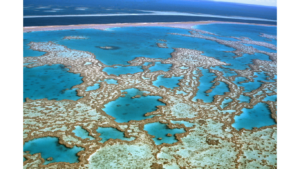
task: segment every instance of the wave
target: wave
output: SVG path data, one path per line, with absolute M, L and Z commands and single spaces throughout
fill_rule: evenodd
M 277 22 L 276 20 L 271 20 L 267 19 L 250 17 L 236 16 L 230 16 L 214 15 L 210 14 L 194 13 L 177 12 L 167 11 L 147 11 L 143 10 L 141 11 L 146 13 L 120 13 L 100 14 L 81 14 L 61 15 L 39 15 L 23 16 L 23 18 L 45 18 L 64 17 L 99 17 L 118 16 L 164 16 L 183 16 L 202 17 L 207 17 L 216 18 L 229 19 L 248 20 L 258 21 L 262 21 Z

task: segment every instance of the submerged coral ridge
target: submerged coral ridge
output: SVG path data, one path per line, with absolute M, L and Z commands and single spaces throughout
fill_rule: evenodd
M 148 53 L 141 53 L 125 64 L 120 60 L 120 64 L 108 65 L 100 58 L 109 57 L 109 52 L 116 55 L 126 47 L 135 50 L 135 46 L 126 44 L 112 50 L 92 49 L 101 51 L 104 56 L 97 56 L 88 50 L 81 50 L 63 44 L 83 42 L 88 43 L 93 37 L 72 32 L 67 37 L 59 37 L 63 42 L 52 40 L 40 42 L 29 42 L 30 50 L 42 52 L 40 56 L 27 56 L 23 58 L 24 62 L 24 78 L 25 94 L 23 110 L 24 168 L 133 168 L 277 168 L 277 62 L 276 45 L 266 40 L 277 40 L 276 36 L 267 31 L 256 34 L 245 34 L 252 37 L 228 36 L 217 31 L 201 30 L 201 27 L 178 29 L 152 27 L 151 31 L 159 36 L 162 28 L 173 32 L 163 33 L 158 41 L 143 42 L 146 49 L 156 47 L 161 54 L 165 52 L 170 57 L 150 57 Z M 116 28 L 106 32 L 130 31 Z M 273 50 L 259 50 L 256 45 Z M 51 74 L 51 78 L 44 76 L 45 72 Z M 186 46 L 185 42 L 198 45 Z M 106 46 L 100 43 L 91 46 Z M 144 35 L 136 31 L 139 37 Z M 137 27 L 133 30 L 146 29 Z M 30 88 L 31 82 L 36 87 Z M 252 25 L 248 30 L 256 28 Z M 45 84 L 45 78 L 49 78 Z

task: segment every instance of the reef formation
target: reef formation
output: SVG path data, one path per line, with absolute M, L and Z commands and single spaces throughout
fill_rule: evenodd
M 244 70 L 225 67 L 231 64 L 207 55 L 202 51 L 185 48 L 174 48 L 170 58 L 164 59 L 144 57 L 140 56 L 128 62 L 124 67 L 133 67 L 138 66 L 142 67 L 142 72 L 115 75 L 102 71 L 106 68 L 113 68 L 120 65 L 106 65 L 96 58 L 93 53 L 69 48 L 54 42 L 32 42 L 28 44 L 31 50 L 46 52 L 42 56 L 34 57 L 24 57 L 24 67 L 31 68 L 48 65 L 60 64 L 68 68 L 68 72 L 80 74 L 83 82 L 72 87 L 81 99 L 75 100 L 49 100 L 45 98 L 34 100 L 27 98 L 24 104 L 24 128 L 23 132 L 24 144 L 38 138 L 53 137 L 58 138 L 58 143 L 68 148 L 81 147 L 80 151 L 76 153 L 78 160 L 74 162 L 51 162 L 55 157 L 43 158 L 43 152 L 32 154 L 28 151 L 24 151 L 24 168 L 179 168 L 277 168 L 277 102 L 266 98 L 277 94 L 277 53 L 260 50 L 247 44 L 262 46 L 276 51 L 276 45 L 243 37 L 232 37 L 234 41 L 221 39 L 217 34 L 192 28 L 182 28 L 189 29 L 190 34 L 170 33 L 170 36 L 188 37 L 209 40 L 236 50 L 223 52 L 226 53 L 233 53 L 236 59 L 246 54 L 253 55 L 258 53 L 267 55 L 271 61 L 256 59 Z M 110 102 L 116 102 L 120 99 L 127 100 L 131 99 L 134 105 L 143 107 L 143 101 L 150 97 L 156 98 L 160 104 L 151 109 L 149 104 L 149 112 L 144 112 L 144 118 L 137 120 L 121 121 L 109 114 L 107 109 Z M 259 103 L 267 106 L 265 114 L 271 123 L 264 125 L 262 117 L 262 125 L 250 124 L 246 127 L 237 128 L 233 126 L 238 125 L 237 117 L 242 118 L 246 110 L 250 110 L 255 117 L 260 116 L 261 112 L 254 110 Z M 154 86 L 153 82 L 163 75 L 164 78 L 183 77 L 178 80 L 177 87 Z M 168 71 L 153 71 L 149 69 L 159 63 L 172 65 Z M 117 136 L 108 136 L 100 131 L 99 128 L 113 128 Z M 157 43 L 157 48 L 169 48 L 168 41 L 161 38 L 162 43 Z M 83 40 L 89 37 L 79 36 L 64 37 L 67 40 Z M 258 36 L 275 40 L 276 36 L 262 33 Z M 203 86 L 202 77 L 213 79 L 207 82 L 207 86 Z M 149 124 L 156 126 L 157 130 L 146 130 Z M 87 87 L 99 84 L 97 88 L 87 91 Z M 205 101 L 204 96 L 212 97 L 212 102 Z M 156 136 L 155 132 L 165 132 L 165 134 Z M 126 104 L 116 104 L 116 111 L 119 106 L 126 106 Z M 222 85 L 229 89 L 221 92 Z M 240 101 L 245 97 L 249 97 L 248 101 Z M 259 84 L 257 88 L 250 88 L 257 83 Z M 129 110 L 123 113 L 136 113 Z M 110 84 L 107 79 L 115 80 Z M 203 92 L 198 95 L 200 90 L 206 88 Z M 234 75 L 227 76 L 228 71 Z M 110 48 L 105 46 L 100 48 Z M 122 137 L 117 137 L 121 133 Z

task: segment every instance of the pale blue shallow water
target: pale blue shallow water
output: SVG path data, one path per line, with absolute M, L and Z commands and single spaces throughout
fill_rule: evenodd
M 129 141 L 131 141 L 135 139 L 134 137 L 127 138 L 125 137 L 123 132 L 120 131 L 115 128 L 111 127 L 99 127 L 96 131 L 101 134 L 100 137 L 101 138 L 103 139 L 99 142 L 103 143 L 110 139 L 119 139 Z
M 194 96 L 193 101 L 195 101 L 198 99 L 200 99 L 207 103 L 213 102 L 215 94 L 216 95 L 224 95 L 225 92 L 229 92 L 229 89 L 227 84 L 223 82 L 222 82 L 214 88 L 213 87 L 212 92 L 208 93 L 205 93 L 206 91 L 210 89 L 213 85 L 212 81 L 217 77 L 214 73 L 209 72 L 209 70 L 201 67 L 200 69 L 203 76 L 200 77 L 200 85 L 196 88 L 198 88 L 198 90 L 195 97 Z
M 132 74 L 140 72 L 143 72 L 143 70 L 141 66 L 129 66 L 127 67 L 117 66 L 115 67 L 106 67 L 102 70 L 105 72 L 109 75 L 116 75 L 118 76 L 122 74 Z
M 94 140 L 94 139 L 91 135 L 90 137 L 88 131 L 84 129 L 80 126 L 75 126 L 75 129 L 72 131 L 75 135 L 76 136 L 81 138 L 84 139 L 88 138 L 90 140 Z
M 231 98 L 225 98 L 220 106 L 222 109 L 223 109 L 228 106 L 229 103 L 233 101 Z
M 169 71 L 172 65 L 173 64 L 164 64 L 160 62 L 155 62 L 155 65 L 149 68 L 150 72 L 161 71 L 165 71 L 165 72 Z
M 24 143 L 23 150 L 24 152 L 29 150 L 30 154 L 42 153 L 41 154 L 42 158 L 45 160 L 44 165 L 51 163 L 59 162 L 76 163 L 80 161 L 78 161 L 78 157 L 76 154 L 81 151 L 85 149 L 84 148 L 75 146 L 73 148 L 69 148 L 64 145 L 59 144 L 58 139 L 57 137 L 42 137 L 40 138 L 34 139 Z M 53 159 L 52 161 L 47 161 L 46 159 L 50 157 L 54 158 Z
M 100 84 L 96 83 L 92 86 L 88 86 L 85 91 L 87 91 L 96 90 L 100 88 Z
M 108 84 L 118 84 L 118 81 L 114 79 L 105 79 L 104 81 Z
M 234 117 L 235 122 L 231 125 L 238 130 L 239 130 L 243 128 L 250 130 L 254 127 L 260 128 L 261 127 L 268 126 L 276 124 L 275 120 L 271 118 L 271 113 L 269 109 L 267 104 L 263 103 L 259 103 L 256 105 L 251 109 L 243 108 L 242 111 L 243 113 Z
M 147 66 L 148 66 L 153 63 L 151 62 L 146 62 L 142 65 Z
M 175 121 L 171 120 L 171 123 L 176 124 L 184 124 L 186 128 L 187 127 L 191 127 L 195 124 L 185 121 Z
M 158 76 L 156 81 L 153 81 L 153 85 L 158 87 L 163 86 L 167 88 L 175 89 L 173 88 L 178 87 L 179 87 L 178 82 L 179 84 L 179 80 L 183 79 L 183 77 L 179 77 L 173 76 L 169 78 L 164 77 L 164 75 L 160 75 Z
M 131 120 L 142 120 L 154 117 L 152 116 L 145 116 L 143 115 L 149 112 L 155 111 L 157 108 L 156 106 L 164 106 L 165 104 L 157 100 L 163 98 L 159 96 L 142 96 L 142 94 L 146 92 L 133 88 L 130 89 L 122 90 L 122 92 L 127 92 L 124 97 L 119 97 L 119 98 L 104 105 L 103 111 L 107 113 L 109 115 L 117 119 L 114 120 L 119 123 L 128 122 Z M 140 95 L 142 97 L 132 99 L 131 97 L 136 96 L 136 95 Z
M 151 135 L 156 137 L 151 139 L 155 140 L 154 141 L 156 145 L 159 145 L 164 143 L 171 144 L 172 144 L 178 141 L 175 137 L 174 133 L 175 134 L 183 133 L 186 131 L 182 128 L 178 129 L 172 129 L 168 128 L 166 124 L 163 124 L 159 122 L 154 122 L 156 123 L 149 123 L 144 126 L 144 130 L 145 130 Z M 173 135 L 170 137 L 167 136 L 168 132 L 169 133 Z M 163 138 L 160 140 L 158 140 L 158 138 Z
M 259 50 L 273 53 L 276 53 L 277 51 L 266 47 L 252 44 L 243 44 L 246 46 L 251 46 Z
M 65 99 L 72 100 L 77 100 L 81 98 L 77 94 L 76 89 L 68 90 L 65 89 L 70 89 L 74 86 L 83 83 L 82 78 L 79 74 L 70 73 L 67 68 L 62 65 L 57 64 L 49 66 L 48 65 L 31 68 L 23 67 L 23 77 L 24 87 L 23 94 L 24 102 L 27 97 L 33 100 L 46 98 L 50 100 L 61 100 Z

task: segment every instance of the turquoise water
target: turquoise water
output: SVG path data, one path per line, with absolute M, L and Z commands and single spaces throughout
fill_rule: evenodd
M 27 97 L 33 100 L 46 98 L 50 100 L 61 100 L 65 99 L 72 100 L 77 100 L 81 98 L 77 94 L 76 89 L 68 90 L 65 89 L 70 89 L 74 86 L 82 83 L 82 77 L 80 77 L 80 74 L 76 74 L 68 72 L 69 69 L 64 67 L 65 66 L 57 64 L 50 66 L 48 65 L 31 68 L 23 67 L 23 77 L 24 87 L 23 94 L 24 102 Z
M 270 79 L 272 80 L 268 80 L 265 78 L 269 77 L 264 73 L 266 72 L 256 72 L 255 71 L 254 76 L 259 76 L 255 78 L 254 77 L 254 82 L 240 83 L 242 84 L 237 83 L 245 80 L 247 79 L 244 77 L 236 77 L 236 78 L 234 82 L 236 84 L 239 86 L 244 87 L 244 92 L 250 92 L 259 88 L 263 83 L 262 81 L 269 82 L 274 82 L 274 80 Z
M 99 89 L 100 88 L 100 84 L 96 83 L 92 86 L 88 86 L 85 91 L 89 91 Z
M 240 96 L 238 100 L 242 103 L 243 102 L 250 103 L 250 99 L 252 99 L 248 96 L 240 95 Z
M 186 131 L 182 128 L 178 129 L 172 129 L 168 128 L 166 124 L 158 123 L 160 122 L 156 122 L 154 123 L 149 123 L 144 126 L 144 130 L 145 130 L 151 135 L 156 137 L 151 139 L 155 140 L 154 141 L 156 145 L 159 145 L 164 143 L 171 144 L 172 144 L 178 141 L 176 139 L 174 134 L 184 133 Z M 173 135 L 170 137 L 167 136 L 168 132 L 169 133 Z M 161 140 L 157 139 L 159 138 L 163 138 Z
M 27 39 L 26 40 L 24 35 L 23 44 L 23 56 L 26 57 L 36 57 L 41 56 L 47 52 L 43 52 L 32 50 L 29 48 L 31 47 L 26 44 L 30 43 L 31 40 Z M 26 33 L 26 34 L 30 34 L 28 33 Z M 25 32 L 24 34 L 25 36 Z
M 132 137 L 128 138 L 124 137 L 124 133 L 120 131 L 115 128 L 111 127 L 99 127 L 96 131 L 102 135 L 99 136 L 103 139 L 99 142 L 103 143 L 110 139 L 119 139 L 123 140 L 130 141 L 134 140 L 136 138 Z
M 199 82 L 200 80 L 200 85 L 196 88 L 198 88 L 198 90 L 195 97 L 194 96 L 193 101 L 195 101 L 198 99 L 200 99 L 207 103 L 213 102 L 214 98 L 212 98 L 216 95 L 224 95 L 225 92 L 229 92 L 229 89 L 227 84 L 223 82 L 222 82 L 213 89 L 212 88 L 212 92 L 208 93 L 204 93 L 211 88 L 213 85 L 212 81 L 217 77 L 214 73 L 209 72 L 209 70 L 201 67 L 200 69 L 203 76 L 200 77 Z
M 167 88 L 175 89 L 173 88 L 178 87 L 179 87 L 178 82 L 179 84 L 179 80 L 180 80 L 184 77 L 177 77 L 173 76 L 170 78 L 165 78 L 164 75 L 160 75 L 158 76 L 156 81 L 153 81 L 153 85 L 158 87 L 163 86 Z
M 187 95 L 187 93 L 183 91 L 176 91 L 176 94 L 180 94 Z
M 115 67 L 105 67 L 103 70 L 105 73 L 106 71 L 108 75 L 112 75 L 111 74 L 119 76 L 121 74 L 132 74 L 140 72 L 143 72 L 143 70 L 141 66 L 129 66 L 127 67 L 117 66 Z
M 142 65 L 147 66 L 148 66 L 153 63 L 151 62 L 146 62 Z
M 163 98 L 159 96 L 142 96 L 145 91 L 141 91 L 138 89 L 132 88 L 130 89 L 122 90 L 122 92 L 127 92 L 124 97 L 119 97 L 119 98 L 104 105 L 103 111 L 107 113 L 109 115 L 117 119 L 114 120 L 119 123 L 128 122 L 131 120 L 142 120 L 150 118 L 154 117 L 152 116 L 145 116 L 143 115 L 149 112 L 155 111 L 157 108 L 156 106 L 161 106 L 165 105 L 165 104 L 157 100 Z M 141 97 L 132 99 L 131 97 L 138 96 L 136 95 L 140 95 Z
M 242 110 L 243 113 L 234 117 L 235 121 L 232 125 L 232 126 L 238 130 L 239 130 L 243 128 L 251 130 L 254 127 L 260 128 L 261 127 L 268 126 L 276 124 L 276 122 L 271 117 L 271 113 L 269 109 L 267 104 L 263 103 L 259 103 L 252 108 L 254 109 L 250 109 L 244 108 Z
M 31 140 L 25 143 L 23 147 L 23 151 L 29 151 L 31 155 L 32 154 L 41 153 L 42 158 L 45 159 L 44 166 L 45 165 L 51 163 L 59 162 L 76 163 L 80 161 L 78 161 L 78 157 L 76 154 L 81 151 L 85 149 L 84 148 L 75 146 L 73 148 L 69 148 L 64 145 L 59 144 L 58 139 L 57 137 L 41 137 L 43 138 L 39 138 Z M 51 161 L 47 161 L 46 159 L 51 157 L 54 159 Z
M 104 81 L 108 84 L 118 84 L 118 81 L 114 79 L 105 79 Z
M 251 44 L 243 44 L 246 46 L 251 46 L 259 50 L 273 53 L 276 53 L 278 51 L 269 48 L 257 45 Z
M 217 34 L 221 36 L 230 37 L 230 36 L 239 37 L 248 37 L 256 41 L 265 41 L 269 43 L 276 44 L 277 41 L 266 41 L 267 39 L 263 37 L 260 37 L 260 34 L 263 33 L 273 35 L 277 35 L 277 27 L 275 26 L 260 26 L 256 25 L 236 24 L 223 24 L 217 23 L 219 24 L 212 24 L 198 25 L 194 28 L 199 29 Z
M 176 28 L 158 27 L 128 27 L 126 28 L 112 28 L 105 31 L 92 29 L 70 30 L 50 31 L 38 32 L 24 33 L 24 39 L 28 39 L 28 42 L 32 41 L 35 42 L 43 42 L 52 41 L 59 44 L 64 45 L 72 49 L 92 52 L 96 57 L 99 60 L 105 64 L 110 65 L 118 64 L 129 65 L 128 61 L 132 60 L 137 57 L 143 57 L 167 59 L 171 57 L 171 53 L 175 50 L 172 48 L 185 48 L 203 51 L 205 56 L 213 57 L 227 63 L 232 64 L 227 68 L 242 69 L 249 68 L 248 64 L 252 64 L 252 59 L 270 60 L 268 56 L 263 54 L 257 55 L 250 55 L 252 56 L 244 55 L 243 57 L 235 58 L 233 53 L 228 53 L 223 51 L 233 51 L 234 49 L 213 41 L 202 39 L 182 36 L 169 34 L 172 33 L 189 34 L 188 30 Z M 168 41 L 169 48 L 160 48 L 156 46 L 157 39 L 164 39 Z M 73 40 L 62 40 L 66 36 L 84 36 L 89 38 L 71 41 Z M 120 48 L 113 50 L 103 50 L 96 46 L 117 46 Z M 216 28 L 224 31 L 224 29 Z M 215 26 L 219 28 L 219 25 Z
M 160 62 L 155 62 L 155 65 L 149 68 L 150 72 L 161 71 L 165 71 L 165 72 L 169 71 L 172 66 L 172 64 L 163 64 Z
M 265 101 L 275 101 L 273 102 L 277 101 L 277 95 L 273 95 L 269 96 L 268 95 L 262 100 Z
M 231 98 L 225 98 L 220 106 L 222 109 L 223 109 L 229 105 L 229 103 L 233 101 Z
M 95 140 L 94 139 L 91 135 L 90 137 L 88 131 L 84 129 L 80 126 L 75 126 L 75 128 L 72 132 L 76 134 L 74 135 L 83 139 L 89 138 L 87 139 L 91 140 Z
M 105 31 L 101 30 L 91 29 L 69 30 L 50 31 L 42 32 L 36 32 L 24 33 L 24 39 L 28 39 L 28 42 L 24 43 L 24 45 L 28 44 L 30 41 L 37 42 L 53 41 L 59 44 L 64 45 L 70 48 L 79 50 L 92 52 L 96 57 L 100 61 L 107 65 L 111 65 L 118 64 L 128 65 L 128 61 L 132 60 L 136 57 L 162 58 L 165 59 L 170 58 L 170 54 L 174 49 L 160 48 L 156 46 L 157 39 L 172 37 L 167 33 L 174 32 L 187 34 L 189 32 L 183 29 L 169 28 L 137 27 L 130 27 L 128 28 L 111 28 Z M 88 39 L 72 40 L 62 40 L 66 36 L 83 36 L 88 37 Z M 117 46 L 112 50 L 104 50 L 98 47 L 101 46 Z
M 248 54 L 243 54 L 241 57 L 233 58 L 234 54 L 233 53 L 229 53 L 233 55 L 231 57 L 227 57 L 227 59 L 221 59 L 219 60 L 232 64 L 230 65 L 226 65 L 222 67 L 234 69 L 244 70 L 251 67 L 248 66 L 250 65 L 248 64 L 253 64 L 253 60 L 256 59 L 258 59 L 268 61 L 273 61 L 271 60 L 270 60 L 269 56 L 261 53 L 256 53 L 252 55 Z
M 176 124 L 184 124 L 186 128 L 187 127 L 193 127 L 194 124 L 186 121 L 175 121 L 171 120 L 171 123 Z
M 222 72 L 224 77 L 228 77 L 237 75 L 238 74 L 234 71 L 229 70 L 231 69 L 226 68 L 222 68 L 219 66 L 213 66 L 215 67 L 211 67 L 211 69 L 221 71 Z

